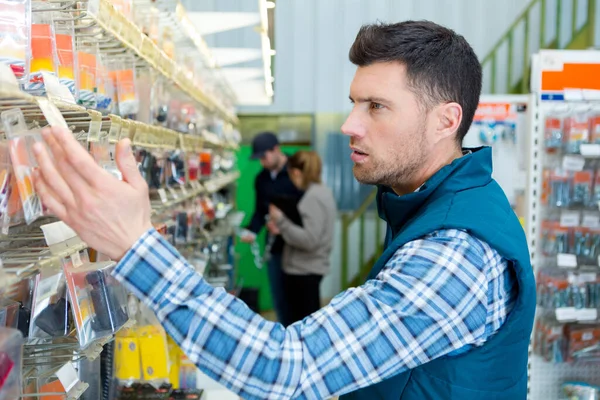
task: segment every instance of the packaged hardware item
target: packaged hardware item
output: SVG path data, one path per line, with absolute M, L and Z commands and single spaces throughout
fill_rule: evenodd
M 203 178 L 210 177 L 212 174 L 212 152 L 208 150 L 207 150 L 200 153 L 200 173 Z
M 553 169 L 549 175 L 549 196 L 548 205 L 551 207 L 561 208 L 568 207 L 571 201 L 571 190 L 572 180 L 570 175 L 566 172 L 559 169 Z
M 106 61 L 106 56 L 102 56 L 98 58 L 97 78 L 96 76 L 97 84 L 97 94 L 96 92 L 97 110 L 110 113 L 114 112 L 114 107 L 116 103 L 116 93 L 114 84 L 105 65 Z
M 11 164 L 8 142 L 2 141 L 0 144 L 0 229 L 6 235 L 10 226 L 24 222 L 23 209 L 21 203 L 17 186 L 17 181 Z
M 596 400 L 600 399 L 600 387 L 591 385 L 583 382 L 565 382 L 561 387 L 562 394 L 566 400 Z
M 590 205 L 592 208 L 595 204 L 596 208 L 600 202 L 600 169 L 595 170 L 594 182 L 594 186 L 592 200 Z
M 26 338 L 28 336 L 30 329 L 31 311 L 33 307 L 33 304 L 39 281 L 39 274 L 35 274 L 14 284 L 14 289 L 11 294 L 12 295 L 6 299 L 18 303 L 18 308 L 16 317 L 17 321 L 12 321 L 11 327 L 16 327 L 21 332 L 22 336 Z
M 564 119 L 563 127 L 565 147 L 565 152 L 572 154 L 576 154 L 580 153 L 581 144 L 589 143 L 590 138 L 589 125 L 589 119 L 587 113 L 577 113 Z
M 84 348 L 94 341 L 114 334 L 128 321 L 127 304 L 127 293 L 121 284 L 112 277 L 111 273 L 115 266 L 115 262 L 90 263 L 79 265 L 76 260 L 65 260 L 63 266 L 68 287 L 70 303 L 72 307 L 80 345 Z
M 84 382 L 89 385 L 81 397 L 82 400 L 95 400 L 102 399 L 101 370 L 101 358 L 99 357 L 94 360 L 82 359 L 76 363 L 76 369 L 78 373 L 78 377 L 79 381 Z
M 553 256 L 559 254 L 568 254 L 570 250 L 571 237 L 569 228 L 560 227 L 560 221 L 546 221 L 548 220 L 542 222 L 542 251 L 545 256 Z
M 570 324 L 565 328 L 566 342 L 566 355 L 565 360 L 568 362 L 573 362 L 596 361 L 600 360 L 600 326 L 596 325 Z
M 75 50 L 74 27 L 72 19 L 69 14 L 62 14 L 57 12 L 53 14 L 54 20 L 55 39 L 57 52 L 58 70 L 58 75 L 60 83 L 64 85 L 69 89 L 76 99 L 79 97 L 78 89 L 76 84 L 79 72 L 78 67 L 78 59 Z
M 5 132 L 9 140 L 9 149 L 13 170 L 16 178 L 18 190 L 21 201 L 26 222 L 30 224 L 43 215 L 43 209 L 41 201 L 33 185 L 33 170 L 37 167 L 37 163 L 33 153 L 33 145 L 37 142 L 43 143 L 40 133 L 37 131 L 27 129 L 23 114 L 20 109 L 11 109 L 6 111 L 2 112 L 1 117 L 4 127 Z
M 84 45 L 77 43 L 77 52 L 78 66 L 79 73 L 77 77 L 79 81 L 77 85 L 79 93 L 78 103 L 87 108 L 96 108 L 97 104 L 96 96 L 97 74 L 97 47 L 90 45 Z
M 16 329 L 0 327 L 0 399 L 16 399 L 20 397 L 21 393 L 22 358 L 23 344 L 23 338 L 21 333 Z
M 119 112 L 120 115 L 124 117 L 137 114 L 139 110 L 139 98 L 137 94 L 136 82 L 135 61 L 132 57 L 122 57 L 109 63 L 106 67 L 110 70 L 109 74 L 112 80 L 117 93 Z
M 19 81 L 26 81 L 29 69 L 29 61 L 31 57 L 30 51 L 31 27 L 31 0 L 2 0 L 0 3 L 0 63 L 8 64 Z
M 42 75 L 42 73 L 48 73 L 53 75 L 57 75 L 58 69 L 58 62 L 57 49 L 53 22 L 51 17 L 52 13 L 36 12 L 33 15 L 33 22 L 31 26 L 31 57 L 28 83 L 23 86 L 25 90 L 35 95 L 45 95 L 46 89 Z
M 573 172 L 573 184 L 572 195 L 568 205 L 573 206 L 577 206 L 581 207 L 590 205 L 591 201 L 592 190 L 593 184 L 593 171 L 589 170 Z
M 41 277 L 35 294 L 31 316 L 29 338 L 50 338 L 65 337 L 74 331 L 74 324 L 71 309 L 68 302 L 66 284 L 62 271 L 53 273 L 49 271 L 44 271 L 44 276 Z
M 600 144 L 600 115 L 594 115 L 590 117 L 590 143 L 595 144 Z

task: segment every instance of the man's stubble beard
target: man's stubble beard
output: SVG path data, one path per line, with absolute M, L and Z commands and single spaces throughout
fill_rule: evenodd
M 405 151 L 402 155 L 392 152 L 386 155 L 388 161 L 372 159 L 369 166 L 362 164 L 355 164 L 353 167 L 353 173 L 357 181 L 363 184 L 374 185 L 379 185 L 391 187 L 410 182 L 415 173 L 426 163 L 425 145 L 424 140 L 425 136 L 424 127 L 419 130 L 418 137 L 423 139 L 416 143 L 415 148 Z

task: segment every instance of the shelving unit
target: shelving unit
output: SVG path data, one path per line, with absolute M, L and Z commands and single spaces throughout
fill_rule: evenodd
M 81 144 L 90 151 L 97 146 L 110 150 L 120 139 L 130 138 L 137 155 L 150 154 L 162 169 L 172 168 L 169 173 L 158 174 L 160 184 L 156 183 L 151 171 L 149 178 L 153 225 L 187 258 L 191 265 L 215 286 L 221 286 L 232 292 L 239 291 L 231 255 L 232 241 L 236 226 L 232 213 L 234 209 L 235 185 L 240 173 L 236 170 L 235 152 L 239 147 L 234 126 L 238 123 L 234 108 L 235 98 L 214 64 L 204 42 L 191 25 L 181 4 L 175 0 L 133 0 L 132 5 L 152 9 L 161 26 L 168 26 L 174 48 L 200 61 L 191 66 L 168 54 L 137 22 L 145 16 L 120 9 L 107 0 L 86 0 L 73 2 L 33 0 L 33 13 L 61 11 L 62 18 L 73 21 L 75 42 L 97 45 L 99 55 L 111 57 L 126 54 L 134 56 L 134 72 L 144 72 L 163 81 L 168 99 L 174 99 L 183 107 L 192 107 L 193 113 L 207 120 L 174 123 L 156 118 L 137 120 L 135 115 L 115 115 L 78 105 L 70 90 L 51 76 L 43 75 L 46 95 L 31 95 L 16 80 L 10 67 L 0 63 L 0 113 L 14 109 L 21 110 L 28 129 L 38 129 L 48 125 L 68 127 Z M 65 391 L 50 390 L 74 400 L 91 391 L 103 389 L 91 396 L 108 399 L 114 368 L 109 361 L 116 350 L 114 343 L 116 338 L 147 329 L 149 325 L 139 326 L 131 305 L 127 304 L 130 320 L 83 346 L 79 336 L 79 326 L 63 336 L 29 337 L 23 340 L 22 357 L 15 365 L 14 371 L 18 373 L 22 399 L 36 398 L 43 385 L 58 379 Z M 0 327 L 6 323 L 2 315 L 6 300 L 11 308 L 18 304 L 17 312 L 11 318 L 21 317 L 30 311 L 28 318 L 33 319 L 33 307 L 9 301 L 23 290 L 31 288 L 30 296 L 37 305 L 38 294 L 59 289 L 39 288 L 49 277 L 58 276 L 61 283 L 67 279 L 67 264 L 88 253 L 95 254 L 81 239 L 73 235 L 49 247 L 45 230 L 56 218 L 45 216 L 28 225 L 13 225 L 0 236 Z M 108 378 L 100 384 L 79 379 L 83 363 L 98 365 L 101 354 L 108 372 L 98 370 L 89 376 L 93 379 Z M 67 286 L 69 305 L 65 310 L 76 320 L 71 290 Z M 2 330 L 15 333 L 14 329 L 0 328 L 0 341 L 15 339 L 2 336 Z M 135 382 L 144 382 L 141 375 Z M 43 295 L 40 304 L 46 304 Z
M 600 51 L 567 51 L 543 50 L 532 58 L 532 93 L 530 101 L 532 121 L 529 149 L 526 226 L 532 263 L 538 284 L 538 309 L 532 341 L 530 363 L 529 400 L 556 400 L 569 398 L 560 387 L 567 382 L 581 382 L 591 385 L 600 385 L 600 365 L 596 356 L 587 359 L 577 350 L 588 349 L 591 355 L 600 343 L 598 311 L 600 304 L 596 295 L 600 286 L 600 254 L 593 243 L 600 238 L 600 214 L 597 196 L 600 192 L 599 176 L 600 142 L 595 126 L 595 117 L 600 115 L 600 85 L 593 79 L 581 80 L 582 76 L 593 77 L 600 66 Z

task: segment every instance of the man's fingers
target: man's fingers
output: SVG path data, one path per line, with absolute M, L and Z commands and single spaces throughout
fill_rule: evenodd
M 73 168 L 73 171 L 79 175 L 88 185 L 97 187 L 102 178 L 110 177 L 109 173 L 99 166 L 96 163 L 92 157 L 77 141 L 69 131 L 63 128 L 51 127 L 51 134 L 56 140 L 56 145 L 60 147 L 66 159 Z M 51 149 L 54 153 L 54 148 Z
M 71 189 L 58 172 L 46 149 L 42 143 L 36 143 L 33 148 L 36 159 L 39 166 L 39 170 L 45 181 L 54 194 L 58 197 L 61 203 L 68 207 L 73 207 L 76 203 Z
M 129 139 L 123 139 L 118 142 L 116 146 L 116 162 L 119 169 L 123 176 L 123 180 L 128 183 L 136 189 L 143 189 L 147 186 L 146 182 L 140 173 L 134 156 L 131 147 L 131 143 Z
M 44 178 L 38 171 L 34 171 L 34 183 L 36 190 L 37 194 L 39 195 L 43 205 L 46 207 L 55 215 L 60 219 L 64 221 L 67 217 L 67 209 L 61 201 L 57 194 L 52 191 L 47 182 Z
M 45 128 L 42 132 L 43 137 L 54 157 L 56 167 L 62 177 L 71 190 L 74 198 L 77 198 L 80 194 L 89 192 L 89 187 L 91 186 L 81 175 L 78 171 L 77 167 L 70 162 L 68 151 L 67 149 L 63 148 L 54 131 L 63 131 L 63 129 L 55 128 L 47 129 Z M 91 161 L 101 172 L 106 172 L 96 165 L 92 158 Z M 77 145 L 81 151 L 87 154 L 83 148 L 76 142 Z M 102 176 L 99 174 L 97 178 L 98 179 Z M 71 135 L 68 131 L 64 131 Z

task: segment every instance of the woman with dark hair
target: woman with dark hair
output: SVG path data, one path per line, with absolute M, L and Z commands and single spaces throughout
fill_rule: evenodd
M 321 177 L 322 164 L 319 155 L 313 151 L 299 151 L 288 159 L 287 165 L 290 178 L 294 185 L 305 193 L 297 205 L 298 218 L 288 215 L 271 203 L 268 227 L 273 234 L 281 234 L 285 243 L 283 257 L 284 285 L 285 295 L 289 309 L 290 320 L 285 322 L 288 325 L 300 320 L 320 309 L 320 283 L 323 277 L 329 270 L 336 215 L 336 204 L 331 190 L 322 184 Z

